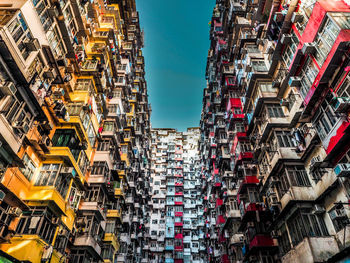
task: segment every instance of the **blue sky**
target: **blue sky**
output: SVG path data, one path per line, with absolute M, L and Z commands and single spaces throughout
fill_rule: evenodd
M 202 103 L 202 92 L 206 84 L 205 77 L 206 60 L 209 46 L 209 24 L 215 0 L 136 0 L 137 7 L 140 17 L 141 28 L 144 29 L 145 39 L 144 55 L 146 64 L 146 77 L 148 88 L 149 100 L 152 106 L 151 122 L 153 128 L 176 128 L 182 132 L 188 127 L 199 126 Z

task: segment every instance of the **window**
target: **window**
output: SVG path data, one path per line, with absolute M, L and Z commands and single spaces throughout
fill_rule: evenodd
M 153 221 L 152 219 L 152 224 L 157 224 L 158 222 L 157 218 L 156 220 L 155 218 Z
M 328 213 L 333 224 L 335 231 L 338 232 L 346 227 L 348 219 L 347 215 L 346 217 L 346 212 L 344 207 L 343 205 L 339 205 L 337 206 L 332 208 Z
M 343 82 L 337 91 L 337 96 L 340 97 L 350 97 L 350 75 L 348 74 L 347 74 Z
M 116 78 L 116 82 L 119 83 L 120 83 L 124 84 L 125 80 L 123 76 L 117 76 Z
M 291 41 L 286 47 L 283 53 L 282 57 L 287 67 L 288 69 L 290 65 L 297 50 L 297 46 L 299 45 L 299 40 L 297 36 L 296 35 L 292 29 L 291 37 Z
M 283 110 L 281 106 L 276 104 L 269 104 L 267 105 L 266 105 L 268 116 L 271 118 L 280 118 L 285 116 Z
M 247 45 L 246 48 L 248 53 L 260 53 L 260 51 L 256 45 Z
M 60 169 L 61 164 L 44 164 L 42 165 L 40 173 L 36 179 L 35 185 L 39 186 L 52 185 L 53 185 L 55 179 Z
M 299 13 L 303 15 L 303 17 L 304 17 L 302 22 L 299 22 L 295 24 L 295 25 L 301 35 L 304 31 L 307 23 L 308 22 L 312 12 L 314 6 L 316 2 L 316 0 L 305 0 L 300 2 Z
M 301 84 L 300 93 L 303 98 L 304 100 L 315 79 L 318 74 L 319 70 L 318 69 L 311 59 L 312 58 L 308 58 L 302 70 L 301 77 Z
M 178 212 L 183 212 L 183 207 L 181 206 L 175 206 L 175 211 Z
M 74 88 L 74 90 L 79 91 L 87 91 L 92 90 L 92 80 L 90 79 L 78 79 Z
M 228 78 L 227 79 L 227 83 L 230 85 L 234 85 L 236 83 L 236 79 L 232 77 Z
M 105 121 L 103 125 L 103 131 L 114 131 L 114 123 L 109 121 Z
M 326 98 L 323 102 L 319 108 L 317 112 L 318 112 L 315 119 L 315 124 L 317 132 L 321 139 L 322 140 L 324 140 L 331 131 L 336 123 L 338 119 L 335 114 L 332 107 L 330 105 Z
M 236 106 L 233 110 L 233 114 L 242 114 L 242 112 L 241 108 L 238 108 Z
M 17 44 L 18 47 L 21 52 L 24 59 L 28 59 L 29 53 L 27 50 L 25 45 L 23 44 L 24 40 L 31 39 L 32 39 L 32 35 L 23 16 L 21 12 L 20 12 L 16 18 L 12 21 L 8 27 L 8 29 L 14 40 Z
M 294 167 L 288 167 L 286 170 L 292 186 L 301 186 L 306 187 L 311 186 L 309 178 L 307 173 L 305 169 L 302 167 L 292 166 Z
M 287 221 L 287 223 L 291 237 L 293 246 L 295 246 L 301 242 L 305 237 L 309 237 L 326 236 L 328 235 L 328 231 L 325 224 L 323 219 L 323 215 L 318 215 L 314 214 L 308 209 L 300 209 L 293 214 Z
M 180 247 L 178 246 L 182 246 L 182 240 L 180 239 L 175 239 L 175 246 Z
M 267 71 L 267 68 L 264 60 L 252 60 L 251 63 L 253 70 L 259 72 L 263 72 Z
M 327 17 L 326 18 L 322 27 L 318 33 L 318 34 L 316 38 L 316 49 L 317 51 L 315 55 L 316 60 L 321 67 L 330 51 L 333 46 L 336 39 L 340 31 L 340 29 L 332 20 Z
M 295 166 L 297 167 L 292 166 L 294 167 L 287 167 L 287 168 L 283 170 L 279 177 L 278 188 L 277 188 L 279 196 L 281 199 L 287 192 L 291 186 L 302 187 L 307 187 L 311 186 L 311 184 L 307 173 L 304 168 L 305 167 L 299 166 L 301 167 Z
M 285 225 L 283 225 L 280 230 L 281 234 L 279 238 L 279 242 L 282 254 L 284 255 L 285 254 L 291 249 L 291 245 L 289 239 L 288 233 Z
M 277 88 L 274 88 L 271 82 L 261 82 L 260 84 L 259 82 L 259 87 L 261 92 L 272 93 L 277 92 Z
M 107 162 L 102 161 L 100 162 L 94 162 L 92 167 L 91 174 L 94 175 L 108 175 L 109 173 L 109 169 L 107 163 Z
M 113 93 L 113 98 L 121 98 L 121 91 L 119 90 L 113 90 L 112 95 Z
M 80 140 L 78 138 L 74 129 L 57 129 L 52 139 L 52 142 L 53 146 L 58 147 L 68 147 L 70 150 L 75 159 L 77 161 L 82 147 L 81 146 Z
M 53 30 L 49 30 L 47 34 L 47 38 L 49 42 L 51 49 L 56 57 L 59 57 L 63 55 L 64 54 L 64 50 L 62 42 L 62 38 L 61 38 L 56 26 L 55 27 L 54 25 Z
M 23 157 L 23 163 L 25 167 L 20 169 L 22 173 L 28 180 L 28 181 L 32 181 L 31 180 L 34 174 L 36 167 L 34 163 L 26 153 Z
M 125 71 L 127 66 L 127 64 L 119 64 L 118 66 L 118 70 L 120 70 Z
M 233 125 L 235 125 L 235 131 L 238 132 L 245 132 L 245 128 L 243 123 L 239 122 L 237 122 Z
M 28 211 L 23 211 L 17 226 L 16 233 L 21 234 L 37 235 L 39 236 L 48 243 L 52 243 L 57 225 L 51 221 L 56 218 L 52 212 L 47 208 L 42 208 L 34 207 Z
M 67 194 L 71 178 L 70 176 L 66 176 L 66 174 L 58 173 L 61 168 L 61 164 L 43 164 L 40 171 L 39 175 L 37 177 L 34 185 L 37 186 L 54 186 L 59 193 L 60 193 L 63 198 L 65 198 Z
M 275 131 L 275 135 L 277 139 L 279 147 L 296 147 L 296 144 L 293 138 L 290 134 L 290 131 Z
M 90 122 L 87 132 L 89 142 L 91 147 L 94 147 L 96 139 L 95 133 L 92 122 Z

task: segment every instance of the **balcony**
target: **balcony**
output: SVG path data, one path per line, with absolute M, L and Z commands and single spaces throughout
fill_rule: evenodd
M 181 246 L 176 246 L 175 244 L 174 249 L 176 251 L 183 251 L 184 248 L 182 244 Z M 176 238 L 176 237 L 175 236 L 175 238 Z
M 216 224 L 217 226 L 222 225 L 224 225 L 226 221 L 226 220 L 223 215 L 218 215 L 217 217 Z
M 326 262 L 333 256 L 339 252 L 339 248 L 337 242 L 334 237 L 307 237 L 297 245 L 285 255 L 280 259 L 286 263 L 301 263 Z
M 175 217 L 182 217 L 183 216 L 183 212 L 175 212 Z
M 110 243 L 117 252 L 118 250 L 120 245 L 119 244 L 117 236 L 113 233 L 105 233 L 105 235 L 103 241 L 103 242 L 108 243 Z
M 34 206 L 40 203 L 41 205 L 45 204 L 45 203 L 59 211 L 63 214 L 65 215 L 66 211 L 66 203 L 64 199 L 54 186 L 33 186 L 30 192 L 26 198 L 27 203 L 28 205 L 32 205 Z
M 90 248 L 90 251 L 92 251 L 96 257 L 100 258 L 101 260 L 101 252 L 102 252 L 100 244 L 97 241 L 94 236 L 87 235 L 83 234 L 85 235 L 77 235 L 74 240 L 74 246 L 81 247 L 86 247 Z
M 177 235 L 176 233 L 174 238 L 177 239 L 183 239 L 183 234 L 182 233 L 178 233 Z
M 100 219 L 105 220 L 106 212 L 106 211 L 103 207 L 102 208 L 98 202 L 96 202 L 82 201 L 79 209 L 81 210 L 92 211 L 96 213 L 100 218 Z
M 107 212 L 107 218 L 117 218 L 122 221 L 121 212 L 120 208 L 119 210 L 117 209 L 108 209 Z
M 259 179 L 255 176 L 246 176 L 245 179 L 240 182 L 239 188 L 238 190 L 238 194 L 240 194 L 244 193 L 248 186 L 257 186 L 259 183 Z
M 85 177 L 77 163 L 69 147 L 51 147 L 50 149 L 50 153 L 46 155 L 48 155 L 54 157 L 60 157 L 69 161 L 72 165 L 78 176 L 76 177 L 77 181 L 78 182 L 82 185 L 84 185 L 85 181 Z M 78 159 L 78 163 L 79 162 L 81 154 L 80 152 Z
M 255 202 L 248 203 L 250 202 L 245 203 L 244 201 L 241 201 L 240 205 L 241 217 L 241 223 L 240 230 L 241 230 L 245 228 L 245 222 L 247 222 L 255 219 L 258 213 L 261 221 L 266 220 L 267 220 L 270 214 L 264 203 L 253 203 Z
M 165 248 L 165 250 L 173 251 L 174 250 L 174 246 L 172 245 L 166 245 Z
M 239 246 L 243 245 L 244 238 L 243 234 L 233 234 L 231 237 L 229 243 L 230 241 L 230 245 Z
M 241 215 L 240 210 L 236 209 L 231 209 L 227 211 L 226 212 L 226 218 L 231 218 L 231 219 L 233 218 L 237 219 L 241 217 Z
M 124 197 L 125 195 L 123 188 L 115 188 L 115 189 L 114 193 L 116 197 Z

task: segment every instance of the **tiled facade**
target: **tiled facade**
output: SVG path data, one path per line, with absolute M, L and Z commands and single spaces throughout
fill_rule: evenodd
M 205 200 L 206 240 L 209 262 L 346 262 L 350 250 L 349 219 L 350 212 L 349 157 L 349 75 L 350 7 L 346 1 L 328 0 L 250 1 L 218 0 L 212 16 L 210 35 L 211 44 L 208 56 L 206 76 L 208 85 L 204 91 L 201 121 L 201 133 L 200 150 L 203 167 L 202 176 L 205 181 L 202 185 L 202 192 Z
M 150 109 L 147 94 L 147 86 L 144 79 L 143 36 L 139 26 L 139 17 L 133 0 L 116 1 L 44 0 L 5 0 L 0 2 L 0 141 L 1 191 L 0 262 L 7 262 L 41 262 L 148 262 L 143 218 L 147 217 L 147 204 L 149 181 Z

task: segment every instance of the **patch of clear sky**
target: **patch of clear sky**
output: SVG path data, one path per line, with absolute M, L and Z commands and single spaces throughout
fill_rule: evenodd
M 153 128 L 176 128 L 180 131 L 184 131 L 189 127 L 199 126 L 202 103 L 203 90 L 206 86 L 205 71 L 209 45 L 209 23 L 216 0 L 136 0 L 137 8 L 140 15 L 140 23 L 145 35 L 145 46 L 143 50 L 146 64 L 145 72 L 148 87 L 149 101 L 152 106 L 151 124 Z

